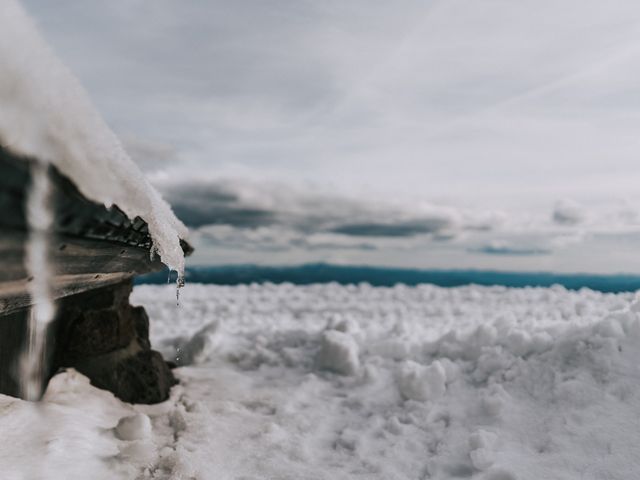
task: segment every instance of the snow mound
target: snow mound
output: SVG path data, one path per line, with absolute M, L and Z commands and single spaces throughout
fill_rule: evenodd
M 187 237 L 187 230 L 125 152 L 120 142 L 93 107 L 87 95 L 77 80 L 55 56 L 37 31 L 33 23 L 16 0 L 3 0 L 0 5 L 0 143 L 15 153 L 49 162 L 71 179 L 86 197 L 108 207 L 116 204 L 131 219 L 139 216 L 147 222 L 155 250 L 167 266 L 183 275 L 184 259 L 179 239 Z
M 43 480 L 124 480 L 138 477 L 148 463 L 156 464 L 158 455 L 152 438 L 150 424 L 144 427 L 147 433 L 144 439 L 138 430 L 135 442 L 121 440 L 112 432 L 117 424 L 119 428 L 127 422 L 120 419 L 138 418 L 136 407 L 120 402 L 111 394 L 91 386 L 88 379 L 72 369 L 54 376 L 41 403 L 32 403 L 0 395 L 0 428 L 4 432 L 0 439 L 0 460 L 1 478 L 9 480 L 38 479 Z M 125 429 L 131 435 L 131 425 Z

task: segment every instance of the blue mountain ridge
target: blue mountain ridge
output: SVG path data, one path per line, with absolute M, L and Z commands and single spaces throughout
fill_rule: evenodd
M 598 291 L 614 293 L 621 292 L 634 292 L 640 289 L 640 275 L 628 274 L 601 275 L 597 274 L 573 274 L 542 272 L 520 272 L 477 270 L 429 270 L 367 266 L 349 266 L 318 263 L 292 266 L 233 265 L 188 267 L 186 271 L 186 282 L 223 285 L 234 285 L 256 283 L 290 283 L 298 285 L 335 282 L 343 285 L 365 283 L 376 286 L 432 284 L 444 287 L 452 287 L 473 284 L 489 286 L 494 285 L 509 287 L 549 287 L 553 285 L 560 285 L 572 290 L 587 288 Z M 175 271 L 171 276 L 165 271 L 139 277 L 135 284 L 160 284 L 175 281 Z

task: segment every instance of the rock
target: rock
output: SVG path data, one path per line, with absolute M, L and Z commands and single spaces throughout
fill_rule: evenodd
M 128 312 L 131 316 L 138 343 L 143 349 L 147 350 L 151 349 L 149 338 L 149 319 L 144 307 L 139 306 L 130 308 Z
M 93 356 L 108 353 L 126 347 L 135 337 L 135 330 L 134 325 L 127 316 L 114 310 L 94 310 L 87 304 L 87 311 L 79 311 L 77 315 L 72 318 L 70 327 L 65 333 L 72 341 L 67 342 L 67 355 L 81 357 L 86 355 Z
M 111 391 L 117 397 L 126 402 L 149 404 L 162 402 L 168 398 L 171 387 L 177 383 L 169 367 L 158 352 L 150 350 L 144 350 L 117 360 L 113 357 L 93 359 L 84 364 L 75 365 L 74 368 L 90 378 L 92 385 Z
M 157 403 L 167 399 L 172 386 L 177 383 L 169 367 L 158 352 L 151 350 L 149 339 L 149 319 L 143 307 L 134 307 L 129 304 L 128 297 L 132 289 L 131 281 L 127 280 L 118 284 L 65 298 L 59 303 L 54 335 L 56 342 L 52 371 L 71 366 L 88 377 L 93 385 L 110 391 L 122 400 L 133 403 Z

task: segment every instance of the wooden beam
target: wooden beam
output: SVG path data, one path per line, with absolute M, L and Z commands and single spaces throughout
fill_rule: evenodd
M 110 241 L 86 239 L 60 235 L 52 238 L 50 253 L 52 273 L 52 293 L 56 299 L 103 286 L 113 284 L 137 275 L 165 268 L 158 258 L 151 260 L 148 250 Z M 28 292 L 30 279 L 24 267 L 24 250 L 28 234 L 21 232 L 4 230 L 0 236 L 0 255 L 3 271 L 0 275 L 0 314 L 9 313 L 32 304 Z

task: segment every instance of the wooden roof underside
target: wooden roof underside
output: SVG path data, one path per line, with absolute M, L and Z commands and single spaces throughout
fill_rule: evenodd
M 150 260 L 151 239 L 146 223 L 138 217 L 132 221 L 117 207 L 109 208 L 86 199 L 71 181 L 51 166 L 49 172 L 53 189 L 51 199 L 54 210 L 54 223 L 50 244 L 50 255 L 53 274 L 52 284 L 54 296 L 58 298 L 114 283 L 133 276 L 165 268 L 159 259 Z M 18 157 L 5 148 L 0 147 L 0 313 L 5 314 L 31 304 L 27 285 L 31 281 L 24 265 L 25 248 L 28 238 L 28 232 L 25 205 L 31 179 L 30 175 L 32 160 Z M 185 253 L 190 253 L 191 247 L 182 241 Z

